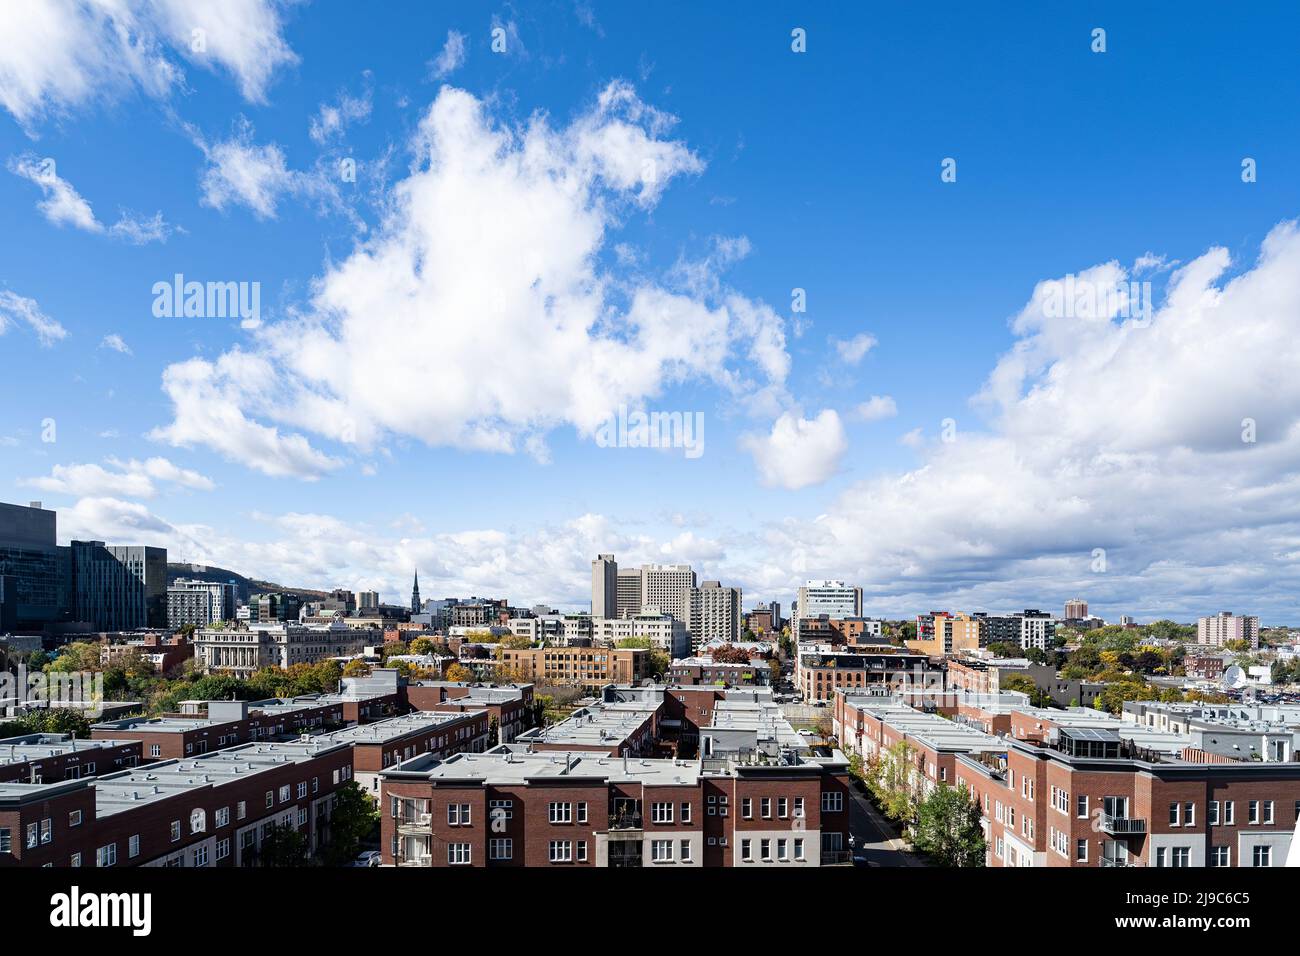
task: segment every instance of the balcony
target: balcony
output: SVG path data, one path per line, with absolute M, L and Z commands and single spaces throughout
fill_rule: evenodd
M 426 830 L 430 828 L 432 816 L 429 812 L 421 813 L 414 812 L 396 815 L 395 820 L 396 825 L 399 830 L 409 829 Z
M 643 820 L 641 812 L 624 812 L 610 815 L 608 829 L 612 831 L 621 830 L 638 830 L 643 829 Z
M 847 850 L 823 850 L 821 853 L 821 866 L 840 865 L 851 863 L 851 851 Z
M 1102 813 L 1099 818 L 1099 825 L 1101 832 L 1111 835 L 1125 836 L 1130 835 L 1144 835 L 1147 830 L 1146 820 L 1141 818 L 1129 818 Z
M 1128 868 L 1141 867 L 1145 864 L 1138 860 L 1109 858 L 1103 856 L 1100 860 L 1101 867 L 1106 868 Z
M 427 868 L 432 866 L 432 856 L 428 854 L 400 858 L 397 863 L 398 867 L 418 867 Z

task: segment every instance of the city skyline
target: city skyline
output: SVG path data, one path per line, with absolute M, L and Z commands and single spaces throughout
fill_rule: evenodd
M 0 502 L 39 500 L 59 512 L 59 538 L 167 548 L 169 560 L 217 566 L 296 588 L 374 590 L 399 605 L 418 566 L 425 596 L 497 593 L 520 605 L 586 606 L 593 557 L 611 552 L 628 565 L 690 563 L 700 578 L 742 588 L 746 605 L 789 599 L 806 580 L 838 579 L 863 588 L 863 614 L 904 619 L 931 610 L 1055 608 L 1078 596 L 1100 617 L 1190 621 L 1232 607 L 1272 624 L 1295 623 L 1300 389 L 1292 379 L 1300 308 L 1300 239 L 1292 172 L 1300 131 L 1275 121 L 1300 92 L 1285 31 L 1253 11 L 1213 11 L 1194 24 L 1116 7 L 1067 19 L 1026 7 L 992 32 L 980 12 L 806 12 L 759 6 L 744 23 L 682 4 L 654 23 L 609 5 L 558 3 L 523 10 L 393 3 L 381 12 L 246 0 L 241 32 L 214 14 L 129 14 L 141 56 L 122 58 L 111 22 L 69 5 L 0 37 L 0 207 L 11 229 L 0 235 Z M 686 448 L 640 448 L 627 410 L 677 417 Z M 1196 68 L 1245 49 L 1269 80 Z M 215 295 L 226 315 L 186 315 L 188 281 Z M 39 68 L 18 56 L 34 28 L 51 56 Z M 1118 117 L 1114 103 L 1137 88 L 1153 99 Z

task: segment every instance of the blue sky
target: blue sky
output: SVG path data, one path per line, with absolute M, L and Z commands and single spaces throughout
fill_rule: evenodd
M 0 13 L 0 216 L 0 457 L 6 501 L 40 500 L 59 509 L 61 534 L 168 545 L 173 560 L 208 561 L 299 586 L 373 587 L 400 601 L 418 562 L 425 594 L 490 593 L 571 606 L 586 601 L 590 557 L 613 549 L 624 561 L 685 560 L 760 599 L 789 600 L 804 577 L 843 577 L 867 586 L 869 613 L 904 615 L 932 608 L 1050 607 L 1079 594 L 1100 614 L 1187 618 L 1227 607 L 1294 622 L 1298 389 L 1284 373 L 1296 351 L 1295 245 L 1284 225 L 1298 213 L 1294 13 L 1103 4 L 1081 11 L 1011 4 L 995 18 L 967 5 L 867 10 L 751 3 L 743 15 L 669 2 L 648 17 L 621 4 L 231 2 L 222 17 L 189 0 L 125 5 L 141 44 L 128 66 L 108 24 L 70 0 Z M 1151 282 L 1158 311 L 1149 329 L 1044 320 L 1035 287 L 1070 274 Z M 703 412 L 705 454 L 596 446 L 593 422 L 622 399 L 650 410 Z M 191 279 L 261 283 L 261 327 L 221 318 L 155 318 L 152 287 L 179 272 Z M 1258 422 L 1259 441 L 1240 440 L 1244 417 Z M 807 52 L 791 51 L 792 29 L 806 30 Z M 337 173 L 345 157 L 357 161 L 355 184 Z M 943 159 L 956 159 L 957 181 L 940 181 Z M 806 290 L 807 312 L 791 312 L 793 289 Z

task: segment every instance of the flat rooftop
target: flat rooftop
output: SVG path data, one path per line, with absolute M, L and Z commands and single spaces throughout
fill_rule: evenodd
M 436 728 L 441 725 L 464 719 L 469 716 L 487 711 L 475 712 L 465 713 L 419 712 L 351 727 L 310 738 L 314 740 L 325 740 L 349 744 L 384 744 L 407 736 Z
M 133 740 L 117 739 L 79 740 L 70 735 L 50 734 L 30 734 L 0 740 L 0 765 L 9 765 L 52 758 L 75 752 L 84 753 L 138 743 Z
M 845 705 L 868 714 L 897 731 L 937 751 L 1005 753 L 1009 745 L 1005 739 L 990 735 L 934 714 L 923 713 L 898 700 L 888 699 L 877 701 L 870 698 L 851 698 Z
M 517 737 L 518 742 L 533 742 L 551 745 L 595 746 L 619 744 L 641 728 L 659 709 L 659 703 L 650 704 L 638 701 L 599 703 L 579 710 L 563 721 L 549 727 L 531 730 Z
M 702 771 L 699 760 L 640 759 L 599 756 L 586 753 L 570 754 L 559 752 L 525 752 L 510 750 L 498 750 L 482 754 L 461 753 L 441 761 L 429 754 L 417 756 L 385 772 L 385 776 L 419 776 L 434 782 L 478 782 L 495 785 L 524 784 L 534 780 L 544 782 L 557 778 L 595 778 L 618 782 L 640 782 L 647 785 L 676 786 L 697 784 Z
M 226 783 L 287 765 L 307 762 L 330 752 L 345 749 L 346 745 L 315 738 L 306 741 L 249 743 L 193 758 L 155 763 L 91 779 L 89 783 L 96 790 L 96 817 L 100 818 L 206 786 L 218 787 Z

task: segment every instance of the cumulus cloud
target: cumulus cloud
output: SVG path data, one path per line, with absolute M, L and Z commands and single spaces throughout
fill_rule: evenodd
M 449 30 L 444 44 L 438 56 L 429 64 L 431 77 L 439 80 L 448 76 L 462 65 L 467 57 L 467 36 L 455 30 Z
M 858 364 L 877 343 L 877 339 L 869 333 L 861 333 L 847 340 L 842 340 L 832 337 L 831 342 L 843 362 L 852 365 Z
M 374 235 L 342 261 L 328 265 L 306 307 L 257 331 L 253 345 L 213 361 L 197 358 L 167 369 L 163 385 L 175 405 L 175 420 L 154 435 L 175 444 L 206 444 L 268 473 L 317 476 L 338 463 L 310 446 L 302 435 L 283 436 L 260 418 L 364 450 L 390 437 L 411 437 L 432 445 L 507 452 L 542 448 L 534 436 L 566 424 L 587 437 L 621 404 L 635 404 L 680 381 L 708 381 L 738 400 L 781 385 L 788 369 L 782 318 L 771 308 L 716 283 L 655 282 L 616 264 L 607 272 L 599 254 L 625 216 L 652 205 L 673 179 L 700 171 L 704 165 L 684 144 L 665 138 L 674 119 L 642 103 L 626 84 L 614 83 L 568 125 L 557 128 L 541 113 L 515 129 L 494 121 L 483 101 L 446 86 L 421 120 L 413 144 L 420 162 L 391 192 L 388 215 Z M 510 375 L 482 374 L 483 354 L 491 354 Z M 580 375 L 536 377 L 556 368 L 584 369 Z M 391 376 L 392 356 L 401 354 L 405 374 Z
M 954 440 L 917 444 L 923 462 L 913 471 L 876 476 L 851 487 L 814 523 L 791 523 L 779 542 L 812 577 L 831 572 L 862 581 L 897 606 L 909 599 L 928 606 L 937 596 L 964 607 L 1006 607 L 1087 593 L 1097 606 L 1147 614 L 1212 610 L 1223 605 L 1289 607 L 1298 583 L 1294 557 L 1300 550 L 1300 381 L 1291 372 L 1300 362 L 1300 238 L 1295 223 L 1283 223 L 1267 235 L 1257 262 L 1232 277 L 1227 250 L 1212 248 L 1171 275 L 1162 302 L 1147 316 L 1122 316 L 1118 296 L 1106 312 L 1075 318 L 1051 307 L 1054 283 L 1042 282 L 1010 324 L 1017 341 L 995 365 L 974 404 L 990 415 L 987 428 L 958 426 Z M 1105 289 L 1126 288 L 1132 277 L 1114 262 L 1083 271 L 1075 278 Z
M 98 101 L 113 100 L 133 91 L 160 99 L 185 86 L 184 63 L 231 75 L 245 98 L 260 104 L 275 72 L 298 61 L 282 37 L 284 0 L 224 0 L 220 4 L 201 0 L 8 0 L 0 5 L 0 105 L 28 129 L 44 118 L 65 114 Z
M 147 220 L 125 210 L 113 226 L 106 226 L 96 218 L 90 205 L 67 180 L 58 175 L 55 162 L 52 158 L 39 159 L 32 154 L 10 158 L 8 167 L 11 172 L 34 183 L 40 187 L 45 198 L 36 205 L 49 222 L 58 226 L 69 225 L 87 232 L 110 235 L 140 245 L 154 241 L 165 242 L 173 230 L 172 226 L 164 221 L 160 212 Z
M 871 396 L 867 401 L 858 405 L 855 410 L 856 417 L 863 421 L 872 422 L 897 416 L 897 406 L 895 400 L 890 396 Z
M 343 92 L 333 104 L 323 103 L 310 123 L 309 134 L 312 140 L 320 145 L 324 145 L 332 139 L 342 134 L 351 123 L 363 121 L 369 117 L 372 110 L 372 101 L 369 91 L 360 96 L 352 96 Z
M 10 326 L 25 325 L 35 333 L 41 345 L 47 348 L 68 335 L 67 331 L 61 324 L 44 313 L 34 299 L 23 297 L 9 290 L 0 290 L 0 335 L 4 335 Z
M 55 465 L 48 476 L 23 479 L 21 483 L 47 492 L 92 497 L 152 498 L 158 493 L 157 482 L 173 484 L 193 490 L 209 491 L 216 487 L 211 480 L 198 472 L 180 467 L 163 457 L 154 457 L 143 461 L 136 460 L 122 461 L 113 458 L 107 459 L 108 468 L 94 463 L 63 465 Z
M 814 418 L 808 419 L 793 411 L 782 414 L 774 423 L 767 435 L 747 435 L 742 439 L 741 446 L 752 454 L 763 482 L 768 485 L 794 490 L 821 483 L 834 475 L 847 448 L 847 440 L 841 419 L 834 409 L 825 409 Z

